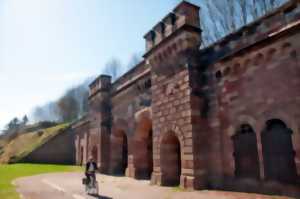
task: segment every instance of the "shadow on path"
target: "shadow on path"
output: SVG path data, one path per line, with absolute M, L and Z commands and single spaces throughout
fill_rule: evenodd
M 109 197 L 96 194 L 90 194 L 90 196 L 94 197 L 96 199 L 114 199 L 110 197 Z

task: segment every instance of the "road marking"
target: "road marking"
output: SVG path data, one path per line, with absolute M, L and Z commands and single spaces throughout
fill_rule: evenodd
M 43 179 L 42 182 L 48 185 L 57 190 L 61 192 L 66 192 L 64 189 L 53 183 L 45 179 Z
M 85 198 L 79 195 L 75 194 L 71 195 L 76 199 L 85 199 Z

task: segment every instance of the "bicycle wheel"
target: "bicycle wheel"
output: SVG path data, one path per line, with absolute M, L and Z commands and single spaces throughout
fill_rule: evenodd
M 96 194 L 99 195 L 99 186 L 97 180 L 95 184 L 96 186 Z

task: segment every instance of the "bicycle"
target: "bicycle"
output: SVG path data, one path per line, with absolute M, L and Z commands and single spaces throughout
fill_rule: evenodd
M 85 190 L 88 195 L 97 195 L 99 194 L 99 190 L 98 183 L 96 179 L 95 175 L 90 175 L 89 178 L 85 178 L 83 179 L 83 183 L 85 186 Z

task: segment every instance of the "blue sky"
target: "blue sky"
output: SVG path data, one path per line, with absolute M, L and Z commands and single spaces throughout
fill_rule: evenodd
M 34 107 L 56 99 L 67 89 L 80 83 L 88 77 L 100 74 L 105 63 L 113 57 L 119 58 L 123 64 L 126 64 L 134 53 L 144 51 L 145 44 L 142 36 L 175 6 L 179 0 L 104 0 L 0 0 L 0 126 L 0 130 L 11 119 L 16 116 L 21 117 L 25 114 L 30 112 Z

